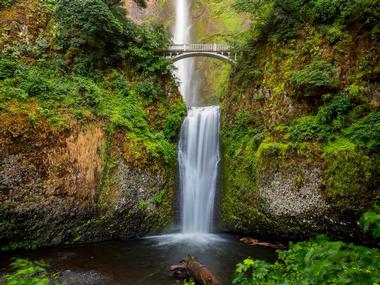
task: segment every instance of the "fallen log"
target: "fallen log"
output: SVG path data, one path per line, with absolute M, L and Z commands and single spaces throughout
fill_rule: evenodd
M 259 240 L 248 237 L 245 237 L 240 239 L 240 242 L 247 244 L 249 244 L 255 246 L 261 246 L 270 247 L 276 249 L 284 249 L 287 247 L 281 243 L 277 242 L 273 243 L 259 241 Z
M 189 278 L 193 278 L 196 282 L 202 285 L 221 285 L 219 279 L 203 265 L 199 262 L 198 262 L 197 258 L 189 254 L 186 258 L 180 261 L 176 264 L 171 266 L 170 269 L 174 274 L 175 277 L 185 279 Z

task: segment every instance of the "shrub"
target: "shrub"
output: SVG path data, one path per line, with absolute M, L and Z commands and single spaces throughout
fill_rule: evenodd
M 150 27 L 134 25 L 125 15 L 125 9 L 123 9 L 121 0 L 112 1 L 94 0 L 59 0 L 57 4 L 56 13 L 58 21 L 58 38 L 59 42 L 67 52 L 67 58 L 79 58 L 75 62 L 75 69 L 77 73 L 84 75 L 89 68 L 116 65 L 125 60 L 137 71 L 150 74 L 158 71 L 162 73 L 168 72 L 168 66 L 170 61 L 163 59 L 159 54 L 159 50 L 169 44 L 169 35 L 165 31 L 162 26 L 154 26 Z M 145 1 L 135 1 L 144 6 Z
M 330 241 L 322 235 L 313 240 L 291 244 L 289 250 L 278 251 L 279 259 L 276 263 L 270 264 L 264 261 L 254 260 L 248 258 L 242 263 L 237 265 L 233 284 L 244 285 L 289 284 L 376 284 L 380 282 L 380 273 L 377 268 L 380 268 L 380 253 L 378 249 L 359 246 L 338 241 Z
M 5 87 L 0 87 L 0 97 L 1 99 L 10 100 L 14 98 L 16 98 L 19 100 L 23 100 L 27 98 L 28 96 L 28 94 L 22 89 L 9 86 L 3 86 Z
M 150 78 L 143 80 L 136 85 L 135 89 L 137 93 L 145 98 L 150 99 L 157 99 L 161 97 L 165 96 L 165 94 L 162 90 L 156 83 L 154 78 Z
M 15 60 L 13 60 L 6 58 L 1 58 L 0 61 L 0 80 L 2 79 L 11 78 L 13 77 L 17 69 L 17 65 L 18 66 Z
M 315 116 L 305 116 L 298 119 L 289 127 L 288 131 L 292 140 L 299 142 L 306 140 L 317 138 L 329 139 L 335 132 L 339 131 L 348 125 L 348 117 L 353 107 L 353 105 L 350 98 L 344 95 L 335 95 L 331 100 L 331 101 L 321 106 L 318 112 Z
M 15 273 L 5 275 L 5 281 L 4 285 L 47 285 L 52 284 L 49 280 L 48 274 L 45 268 L 46 264 L 39 262 L 32 262 L 28 260 L 24 259 L 16 259 L 10 264 Z M 57 284 L 56 281 L 54 284 Z
M 289 127 L 289 133 L 291 137 L 294 141 L 300 142 L 321 136 L 321 126 L 316 116 L 305 116 L 298 119 L 297 119 L 293 125 Z
M 333 65 L 321 60 L 315 61 L 303 69 L 295 72 L 291 75 L 290 80 L 296 89 L 297 94 L 303 96 L 308 97 L 322 94 L 334 89 L 338 86 L 340 82 L 336 78 L 336 70 Z
M 92 107 L 92 108 L 96 107 L 101 103 L 103 96 L 103 92 L 94 81 L 89 78 L 83 77 L 75 76 L 71 79 L 73 79 L 73 86 L 76 86 L 77 103 L 84 106 Z
M 24 83 L 23 86 L 29 95 L 30 96 L 34 97 L 39 97 L 43 99 L 49 99 L 51 94 L 52 94 L 52 89 L 48 81 L 43 78 L 29 78 L 29 81 Z
M 363 214 L 360 220 L 360 223 L 365 231 L 367 231 L 372 230 L 372 234 L 375 238 L 379 238 L 380 236 L 380 206 L 378 205 L 374 205 L 372 209 Z
M 344 34 L 341 28 L 337 25 L 333 25 L 327 30 L 327 34 L 326 35 L 329 42 L 332 45 L 336 44 L 338 42 L 342 41 L 344 37 Z
M 337 16 L 339 12 L 339 5 L 341 1 L 342 0 L 316 0 L 315 2 L 314 0 L 313 18 L 318 21 L 325 23 L 327 23 L 333 21 Z
M 170 109 L 165 121 L 164 125 L 164 129 L 163 132 L 165 136 L 165 138 L 170 140 L 174 138 L 179 134 L 179 130 L 181 126 L 184 116 L 186 113 L 186 107 L 184 103 L 183 102 L 179 104 L 175 104 L 174 107 L 170 107 Z
M 360 101 L 364 102 L 366 101 L 365 94 L 365 87 L 358 85 L 354 83 L 353 83 L 345 89 L 345 93 L 346 92 L 355 100 L 360 102 Z
M 109 118 L 112 130 L 113 129 L 120 127 L 124 128 L 130 132 L 139 135 L 144 135 L 148 134 L 148 124 L 146 120 L 146 114 L 144 110 L 141 105 L 140 100 L 136 96 L 132 95 L 126 97 L 119 95 L 109 100 L 104 102 L 100 107 L 100 114 L 104 116 Z
M 339 130 L 345 126 L 347 114 L 352 110 L 352 103 L 350 98 L 344 95 L 335 95 L 330 102 L 320 107 L 319 111 L 317 116 L 320 123 L 327 124 L 331 125 L 333 131 Z
M 376 111 L 372 111 L 368 115 L 352 124 L 349 128 L 343 130 L 344 135 L 354 141 L 354 142 L 371 150 L 380 151 L 380 112 Z
M 16 0 L 0 0 L 0 8 L 8 7 L 12 5 L 15 1 Z
M 58 21 L 59 32 L 58 34 L 62 44 L 76 45 L 79 43 L 86 44 L 95 48 L 96 46 L 112 48 L 113 46 L 118 47 L 120 46 L 125 38 L 123 32 L 123 26 L 113 14 L 105 2 L 101 0 L 59 0 L 57 4 L 56 13 Z

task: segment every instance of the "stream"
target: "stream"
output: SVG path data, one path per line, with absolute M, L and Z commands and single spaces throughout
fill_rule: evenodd
M 2 255 L 0 259 L 0 272 L 9 271 L 8 265 L 11 257 L 27 258 L 34 261 L 43 260 L 50 265 L 49 270 L 59 273 L 61 281 L 68 285 L 139 285 L 164 285 L 183 284 L 181 280 L 176 280 L 169 271 L 169 267 L 190 253 L 195 256 L 221 279 L 222 284 L 231 284 L 236 263 L 240 262 L 249 256 L 271 262 L 277 258 L 273 249 L 262 247 L 255 247 L 240 243 L 236 237 L 225 235 L 193 235 L 173 234 L 146 238 L 138 240 L 111 242 L 78 246 L 57 247 Z

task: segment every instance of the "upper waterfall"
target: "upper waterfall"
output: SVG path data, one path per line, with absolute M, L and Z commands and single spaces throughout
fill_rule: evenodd
M 174 64 L 177 69 L 176 71 L 176 75 L 180 82 L 180 91 L 185 101 L 188 106 L 192 106 L 196 105 L 197 101 L 199 87 L 199 83 L 194 69 L 194 59 L 190 58 L 179 61 Z M 173 32 L 173 40 L 175 44 L 188 44 L 192 42 L 192 36 L 191 32 L 192 28 L 191 11 L 191 0 L 176 0 L 175 3 L 176 18 L 174 27 Z

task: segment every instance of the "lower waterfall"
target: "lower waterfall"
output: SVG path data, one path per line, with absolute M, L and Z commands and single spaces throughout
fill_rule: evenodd
M 220 159 L 219 145 L 220 113 L 220 108 L 217 106 L 210 106 L 206 107 L 193 107 L 189 108 L 187 116 L 182 126 L 179 149 L 180 183 L 180 187 L 182 198 L 182 233 L 186 234 L 195 233 L 207 233 L 210 231 L 213 218 L 214 203 L 217 184 L 218 172 L 218 166 Z

